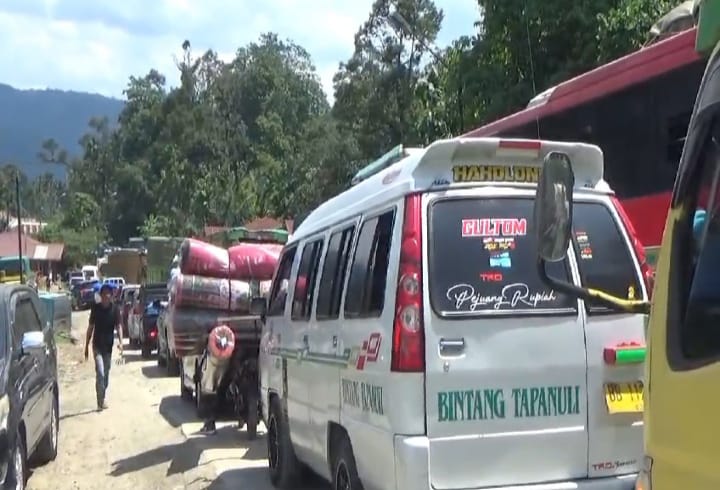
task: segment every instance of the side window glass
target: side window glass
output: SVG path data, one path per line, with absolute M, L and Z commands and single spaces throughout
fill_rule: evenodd
M 293 302 L 291 320 L 307 320 L 310 318 L 316 282 L 318 271 L 319 261 L 322 251 L 324 240 L 318 240 L 304 244 L 303 250 L 293 292 Z
M 24 333 L 32 331 L 42 331 L 42 325 L 38 315 L 35 310 L 34 306 L 29 298 L 19 298 L 15 304 L 14 318 L 13 323 L 13 335 L 16 345 L 20 343 Z
M 396 210 L 392 210 L 364 222 L 360 230 L 359 236 L 351 269 L 345 301 L 345 317 L 377 317 L 383 312 L 387 277 L 389 255 Z
M 43 316 L 42 312 L 38 311 L 35 305 L 32 301 L 28 300 L 27 303 L 28 313 L 27 313 L 29 321 L 27 331 L 43 331 Z
M 333 233 L 330 238 L 321 276 L 316 309 L 316 319 L 321 320 L 337 319 L 339 316 L 341 297 L 345 280 L 351 247 L 356 226 L 351 226 L 340 231 Z
M 604 204 L 596 202 L 576 202 L 573 208 L 573 223 L 574 245 L 583 286 L 603 291 L 618 297 L 630 299 L 639 299 L 641 290 L 640 278 L 633 261 L 631 246 L 622 235 L 619 223 L 614 218 L 609 208 Z M 610 312 L 609 308 L 603 304 L 586 301 L 586 306 L 591 314 L 597 312 Z
M 267 316 L 280 316 L 284 314 L 287 297 L 288 284 L 294 259 L 298 247 L 294 246 L 284 251 L 279 264 L 275 279 L 271 288 L 268 307 Z
M 689 252 L 692 258 L 689 273 L 689 292 L 681 334 L 681 343 L 685 356 L 692 359 L 698 359 L 718 354 L 720 350 L 720 277 L 720 167 L 720 147 L 715 143 L 703 160 L 703 166 L 698 188 L 696 192 L 697 197 L 696 210 L 690 218 L 692 232 L 688 233 L 690 240 Z
M 13 341 L 13 345 L 18 346 L 20 345 L 26 323 L 27 323 L 24 317 L 24 312 L 22 306 L 22 301 L 17 295 L 13 301 L 14 305 L 11 311 L 11 319 L 12 323 L 11 327 Z

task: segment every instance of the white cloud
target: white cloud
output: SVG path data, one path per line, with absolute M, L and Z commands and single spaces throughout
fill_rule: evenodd
M 327 94 L 332 94 L 332 79 L 339 62 L 346 60 L 352 52 L 355 32 L 368 15 L 373 0 L 268 0 L 264 2 L 215 0 L 3 0 L 0 4 L 0 30 L 3 40 L 0 50 L 0 66 L 5 67 L 0 81 L 21 88 L 52 88 L 93 92 L 120 97 L 130 75 L 142 76 L 154 67 L 166 75 L 171 84 L 177 84 L 177 73 L 172 56 L 179 54 L 182 42 L 189 38 L 197 54 L 209 48 L 218 51 L 223 59 L 229 59 L 238 47 L 256 40 L 262 32 L 272 31 L 301 45 L 312 55 Z M 460 35 L 473 33 L 473 22 L 477 17 L 477 4 L 472 0 L 438 0 L 437 5 L 445 10 L 446 22 L 439 41 L 446 42 Z

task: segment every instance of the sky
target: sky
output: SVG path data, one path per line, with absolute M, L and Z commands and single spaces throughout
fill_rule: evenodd
M 311 54 L 328 97 L 332 99 L 332 77 L 340 63 L 352 55 L 354 35 L 369 13 L 373 0 L 269 0 L 252 2 L 248 0 L 0 0 L 0 67 L 0 81 L 21 89 L 48 88 L 89 92 L 121 98 L 130 75 L 143 76 L 153 67 L 166 75 L 171 86 L 178 84 L 174 58 L 180 55 L 182 41 L 189 39 L 195 54 L 199 55 L 207 49 L 213 49 L 226 61 L 232 59 L 236 49 L 258 39 L 260 34 L 271 31 L 304 47 Z M 474 22 L 480 17 L 476 0 L 434 0 L 446 15 L 436 46 L 444 47 L 461 35 L 472 35 L 475 31 Z

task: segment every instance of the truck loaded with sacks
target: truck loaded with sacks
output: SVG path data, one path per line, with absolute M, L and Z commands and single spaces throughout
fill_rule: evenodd
M 191 238 L 185 240 L 180 247 L 178 269 L 169 282 L 169 301 L 160 323 L 160 336 L 165 336 L 159 348 L 159 362 L 166 363 L 169 373 L 180 375 L 182 398 L 194 401 L 199 416 L 204 418 L 213 407 L 230 407 L 242 426 L 246 423 L 248 435 L 254 439 L 259 418 L 259 390 L 257 364 L 261 331 L 261 320 L 259 316 L 250 314 L 252 299 L 267 296 L 283 243 L 267 241 L 267 235 L 258 235 L 257 241 L 251 236 L 244 242 L 225 248 Z

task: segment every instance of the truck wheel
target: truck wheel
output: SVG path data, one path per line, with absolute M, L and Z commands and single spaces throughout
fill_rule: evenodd
M 185 384 L 185 377 L 183 365 L 179 362 L 179 368 L 180 374 L 179 372 L 180 384 L 180 391 L 181 399 L 188 401 L 193 401 L 193 394 L 192 390 L 188 388 Z
M 245 401 L 247 414 L 245 419 L 247 436 L 249 440 L 255 440 L 257 436 L 257 429 L 259 422 L 258 406 L 259 404 L 259 396 L 255 391 L 251 391 L 247 396 Z
M 151 350 L 150 345 L 146 343 L 148 342 L 143 342 L 141 346 L 141 357 L 145 359 L 149 358 L 151 354 Z
M 168 362 L 165 356 L 164 357 L 160 348 L 158 348 L 157 363 L 158 367 L 166 367 L 168 363 Z
M 267 433 L 268 457 L 269 474 L 271 482 L 276 488 L 285 489 L 295 488 L 301 484 L 302 474 L 302 469 L 294 451 L 290 437 L 288 423 L 279 401 L 274 397 L 271 402 Z
M 364 490 L 358 474 L 351 444 L 346 434 L 343 433 L 337 437 L 332 447 L 334 453 L 331 454 L 332 462 L 332 488 L 335 490 Z
M 167 352 L 166 367 L 167 374 L 172 377 L 180 375 L 180 360 L 171 353 L 168 348 Z

